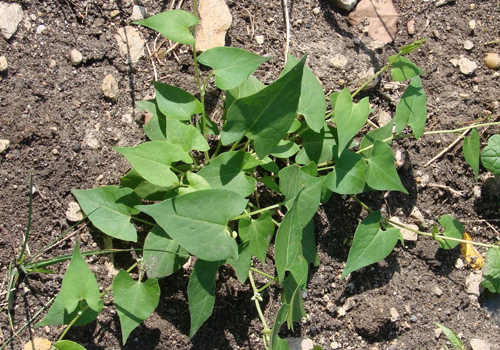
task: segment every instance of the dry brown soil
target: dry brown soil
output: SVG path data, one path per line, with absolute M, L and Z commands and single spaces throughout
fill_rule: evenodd
M 64 215 L 69 202 L 75 200 L 69 191 L 118 183 L 130 166 L 112 147 L 132 146 L 144 141 L 143 116 L 134 109 L 134 101 L 153 95 L 153 65 L 147 57 L 130 66 L 119 52 L 114 36 L 118 28 L 128 24 L 133 4 L 131 0 L 20 0 L 26 18 L 11 41 L 0 39 L 0 54 L 8 57 L 9 69 L 0 76 L 0 138 L 11 140 L 10 148 L 0 155 L 0 279 L 3 304 L 8 266 L 20 247 L 28 218 L 28 187 L 31 172 L 36 186 L 29 249 L 33 254 L 70 227 Z M 356 203 L 334 195 L 319 211 L 316 222 L 320 267 L 311 269 L 305 305 L 309 317 L 297 323 L 293 332 L 283 331 L 282 336 L 304 336 L 327 349 L 441 349 L 445 343 L 444 335 L 437 339 L 433 322 L 440 322 L 460 334 L 467 347 L 474 337 L 490 342 L 491 348 L 500 349 L 500 332 L 486 311 L 484 294 L 475 302 L 466 292 L 466 278 L 475 272 L 466 264 L 456 269 L 459 250 L 440 251 L 434 241 L 420 237 L 418 242 L 397 247 L 387 259 L 339 281 L 354 231 L 364 212 Z M 308 53 L 308 62 L 327 94 L 346 86 L 355 87 L 363 70 L 383 67 L 386 58 L 417 38 L 428 37 L 426 45 L 409 57 L 427 73 L 421 76 L 428 100 L 428 130 L 452 129 L 487 115 L 498 115 L 499 76 L 484 66 L 481 58 L 486 51 L 498 51 L 500 47 L 484 45 L 500 37 L 500 1 L 460 0 L 437 8 L 432 1 L 396 0 L 395 5 L 401 16 L 395 42 L 375 51 L 362 26 L 350 27 L 345 11 L 337 10 L 329 0 L 289 1 L 291 23 L 290 52 L 297 57 Z M 92 349 L 262 349 L 261 328 L 248 285 L 239 285 L 231 268 L 220 269 L 216 304 L 213 315 L 192 340 L 188 340 L 189 317 L 186 293 L 188 274 L 184 269 L 161 282 L 161 302 L 155 313 L 133 332 L 126 346 L 122 346 L 118 317 L 110 302 L 95 323 L 71 329 L 66 337 Z M 427 230 L 444 214 L 454 215 L 477 241 L 491 243 L 498 242 L 499 192 L 482 168 L 477 185 L 458 144 L 430 166 L 423 165 L 454 140 L 457 135 L 442 135 L 398 142 L 397 147 L 406 157 L 406 167 L 399 173 L 410 195 L 371 193 L 361 197 L 371 206 L 410 224 L 415 220 L 409 215 L 413 207 L 419 208 L 424 218 L 422 229 Z M 226 44 L 275 58 L 259 68 L 256 74 L 266 84 L 277 78 L 284 63 L 285 28 L 282 3 L 275 0 L 229 1 L 233 22 Z M 22 278 L 16 289 L 13 309 L 14 327 L 18 330 L 58 293 L 67 262 L 55 266 L 56 275 L 37 274 Z M 153 60 L 160 80 L 196 93 L 192 57 L 183 46 L 163 60 Z M 86 259 L 102 287 L 109 286 L 117 269 L 127 268 L 132 260 L 129 253 L 115 257 L 96 256 Z M 78 237 L 82 251 L 107 247 L 100 232 L 85 228 L 46 253 L 44 258 L 70 253 Z M 385 74 L 381 83 L 368 93 L 373 107 L 392 114 L 405 86 L 384 86 L 392 80 Z M 44 337 L 54 341 L 62 333 L 62 327 L 35 328 L 29 326 L 6 347 L 17 350 L 32 337 Z M 100 86 L 107 73 L 118 79 L 121 95 L 115 104 L 104 99 Z M 272 287 L 264 294 L 265 316 L 272 322 L 280 304 L 280 290 Z M 463 56 L 479 64 L 474 76 L 465 76 L 449 62 Z M 146 0 L 141 2 L 153 15 L 169 8 L 170 2 Z M 6 340 L 13 335 L 5 311 L 0 316 L 1 336 Z M 84 63 L 74 68 L 69 61 L 69 52 L 74 47 L 84 55 Z M 151 48 L 157 35 L 143 27 L 139 29 Z M 344 68 L 337 68 L 331 59 L 340 53 L 348 60 Z M 355 305 L 343 316 L 337 310 L 351 297 Z M 480 129 L 482 144 L 499 129 Z M 417 33 L 410 37 L 405 26 L 413 19 Z M 217 93 L 211 93 L 211 105 L 220 104 Z M 467 39 L 475 43 L 471 51 L 462 46 Z M 39 35 L 34 32 L 40 23 L 48 28 Z M 399 316 L 391 321 L 390 308 L 395 308 Z M 263 45 L 256 43 L 255 35 L 264 35 Z M 477 21 L 474 33 L 469 27 L 469 20 Z M 111 18 L 111 10 L 119 10 L 121 15 Z M 189 10 L 189 0 L 181 8 Z M 115 241 L 116 247 L 129 246 Z

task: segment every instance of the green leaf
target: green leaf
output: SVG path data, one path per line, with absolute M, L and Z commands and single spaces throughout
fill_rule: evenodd
M 408 194 L 399 177 L 394 165 L 394 158 L 391 147 L 379 140 L 375 141 L 371 157 L 367 158 L 368 164 L 365 173 L 366 183 L 372 188 L 376 190 L 391 191 L 399 191 Z
M 485 263 L 483 270 L 483 277 L 482 286 L 486 288 L 493 293 L 500 293 L 500 249 L 497 247 L 492 247 L 486 252 Z
M 301 85 L 302 85 L 300 98 L 297 113 L 303 115 L 309 127 L 316 132 L 320 132 L 325 124 L 326 103 L 323 89 L 319 81 L 310 69 L 305 65 Z M 296 65 L 299 61 L 291 55 L 287 53 L 287 62 L 281 75 L 287 73 L 292 67 Z
M 433 323 L 440 328 L 448 339 L 455 349 L 456 350 L 464 350 L 466 349 L 460 339 L 455 332 L 448 328 L 436 322 Z
M 318 133 L 315 132 L 309 129 L 302 133 L 301 135 L 303 142 L 303 147 L 295 157 L 296 163 L 305 165 L 312 161 L 318 164 L 331 161 L 334 157 L 333 155 L 337 153 L 337 130 L 333 127 L 329 125 L 325 125 L 323 129 Z
M 497 134 L 490 137 L 488 141 L 488 145 L 484 148 L 481 154 L 481 162 L 483 166 L 487 169 L 494 175 L 500 175 L 500 135 Z
M 331 119 L 337 125 L 338 143 L 338 155 L 340 155 L 353 138 L 365 124 L 371 111 L 368 97 L 364 98 L 357 104 L 353 103 L 351 95 L 348 89 L 344 88 L 338 96 L 336 100 L 334 117 Z
M 266 256 L 270 242 L 274 234 L 274 224 L 270 212 L 268 211 L 262 214 L 258 219 L 246 218 L 241 219 L 238 224 L 239 237 L 244 241 L 250 241 L 250 246 L 251 254 L 258 258 L 264 265 L 266 261 Z
M 280 140 L 277 145 L 273 147 L 270 151 L 270 155 L 271 155 L 278 158 L 283 158 L 283 159 L 291 157 L 297 153 L 300 149 L 298 145 L 291 141 L 287 140 Z
M 157 279 L 150 278 L 143 283 L 140 281 L 134 281 L 130 275 L 122 269 L 115 277 L 112 284 L 114 304 L 120 320 L 123 344 L 125 344 L 131 332 L 140 324 L 153 313 L 159 301 L 160 295 L 160 288 Z
M 228 234 L 228 221 L 242 213 L 248 201 L 236 192 L 224 189 L 207 189 L 180 195 L 157 204 L 137 206 L 139 210 L 153 217 L 158 224 L 167 232 L 169 236 L 180 244 L 184 249 L 206 261 L 217 261 L 238 257 L 238 248 L 236 242 Z
M 81 301 L 85 300 L 91 309 L 97 311 L 99 308 L 99 289 L 96 278 L 90 270 L 81 255 L 77 244 L 75 246 L 72 258 L 62 282 L 61 293 L 64 295 L 63 302 L 65 309 L 70 313 L 76 309 Z
M 159 186 L 152 184 L 144 179 L 133 167 L 127 174 L 120 179 L 122 186 L 132 189 L 138 196 L 144 199 L 154 201 L 163 200 L 171 197 L 173 193 L 177 194 L 176 190 L 174 190 L 169 187 L 165 187 Z
M 192 164 L 192 160 L 188 152 L 176 145 L 165 141 L 149 141 L 133 147 L 115 147 L 115 150 L 124 156 L 132 165 L 135 169 L 144 179 L 153 184 L 158 186 L 169 187 L 179 182 L 176 174 L 171 170 L 171 165 L 179 161 Z
M 62 341 L 58 341 L 52 345 L 57 349 L 60 350 L 85 350 L 87 349 L 77 343 L 67 340 L 60 340 Z
M 315 230 L 314 223 L 314 219 L 311 219 L 309 223 L 303 228 L 302 233 L 302 239 L 303 255 L 308 263 L 312 263 L 316 266 L 318 266 L 320 262 L 316 251 Z
M 226 263 L 231 265 L 235 271 L 238 279 L 241 283 L 245 283 L 252 263 L 251 259 L 252 255 L 249 242 L 243 242 L 238 245 L 238 259 L 230 259 L 226 260 Z
M 400 53 L 401 52 L 406 55 L 421 47 L 427 40 L 429 38 L 419 38 L 421 39 L 417 39 L 410 44 L 405 46 L 400 49 Z
M 403 94 L 396 108 L 396 112 L 394 118 L 397 134 L 401 133 L 408 124 L 411 127 L 416 139 L 417 139 L 422 135 L 425 125 L 427 117 L 426 96 L 423 90 L 420 78 L 421 77 L 417 76 L 412 79 L 412 81 Z
M 305 277 L 307 277 L 307 272 L 308 266 L 307 262 L 303 256 L 301 240 L 302 242 L 302 228 L 299 215 L 298 204 L 300 192 L 295 198 L 289 210 L 285 215 L 276 234 L 274 255 L 275 259 L 275 264 L 278 276 L 279 283 L 282 283 L 285 278 L 285 272 L 290 271 L 298 280 L 302 282 L 305 269 Z
M 98 304 L 98 309 L 94 310 L 89 307 L 86 301 L 81 302 L 77 308 L 72 312 L 70 313 L 65 309 L 63 299 L 64 301 L 65 296 L 59 293 L 47 314 L 40 322 L 35 325 L 35 327 L 39 327 L 49 325 L 67 325 L 71 323 L 75 326 L 84 325 L 94 321 L 101 312 L 104 305 L 104 300 L 100 300 Z M 73 324 L 72 321 L 77 317 L 78 317 L 76 321 Z
M 143 127 L 144 130 L 149 139 L 153 141 L 166 141 L 166 118 L 164 114 L 159 110 L 155 99 L 149 99 L 151 100 L 136 101 L 136 106 L 139 111 L 145 110 L 149 111 L 152 115 L 151 119 Z
M 447 237 L 457 238 L 458 239 L 462 239 L 464 231 L 465 231 L 463 225 L 456 219 L 449 215 L 443 215 L 439 221 L 440 225 L 444 228 L 444 232 L 441 234 Z M 460 243 L 456 241 L 444 240 L 444 242 L 440 242 L 439 247 L 447 250 L 455 248 Z
M 189 253 L 179 245 L 179 243 L 171 239 L 165 231 L 160 226 L 155 226 L 148 234 L 144 243 L 144 260 L 147 274 L 149 278 L 156 278 L 158 279 L 166 277 L 170 275 L 182 267 L 186 263 L 189 258 Z
M 382 141 L 392 137 L 393 127 L 394 123 L 392 121 L 382 127 L 373 130 L 367 133 L 361 142 L 360 146 L 360 150 L 362 150 L 373 145 L 377 140 Z M 371 157 L 373 150 L 373 148 L 368 148 L 360 153 L 365 157 Z M 390 146 L 392 139 L 384 142 Z
M 203 109 L 202 104 L 191 94 L 179 88 L 166 84 L 154 81 L 153 82 L 156 93 L 156 100 L 159 110 L 169 118 L 176 118 L 174 119 L 189 121 L 192 115 L 202 113 Z
M 336 162 L 334 169 L 326 176 L 325 181 L 326 186 L 333 192 L 341 194 L 356 194 L 364 192 L 366 187 L 365 172 L 367 165 L 362 156 L 349 150 L 344 150 L 340 157 Z
M 318 209 L 320 201 L 323 182 L 322 178 L 313 177 L 302 172 L 298 166 L 290 166 L 283 169 L 279 172 L 280 186 L 281 191 L 285 197 L 287 206 L 290 210 L 292 204 L 296 197 L 301 193 L 300 200 L 297 204 L 298 208 L 298 216 L 300 220 L 300 224 L 303 228 L 307 225 Z
M 388 62 L 392 63 L 392 68 L 391 73 L 393 81 L 405 81 L 419 75 L 425 74 L 425 72 L 419 68 L 408 59 L 403 56 L 399 56 L 399 57 L 395 55 L 388 58 Z
M 276 193 L 281 193 L 279 186 L 272 177 L 264 177 L 259 179 L 265 186 L 272 190 L 278 192 Z
M 178 146 L 182 149 L 187 152 L 192 150 L 205 151 L 209 150 L 210 148 L 206 140 L 200 132 L 194 126 L 185 124 L 182 122 L 175 119 L 168 119 L 167 124 L 166 133 L 167 141 Z
M 400 230 L 395 228 L 390 228 L 384 231 L 380 228 L 381 216 L 380 210 L 369 214 L 359 225 L 354 235 L 353 241 L 345 268 L 342 274 L 341 279 L 345 278 L 348 274 L 361 268 L 383 260 L 389 255 L 395 246 L 400 236 Z
M 191 33 L 190 27 L 200 23 L 194 14 L 181 10 L 171 10 L 169 11 L 163 12 L 140 21 L 134 22 L 133 23 L 148 27 L 162 34 L 164 37 L 181 44 L 191 45 L 195 45 L 195 39 Z
M 283 286 L 282 303 L 290 305 L 290 307 L 286 318 L 288 329 L 293 329 L 293 322 L 301 321 L 300 319 L 307 316 L 304 306 L 302 296 L 301 290 L 300 286 L 295 279 L 293 274 L 291 274 L 283 281 Z
M 479 170 L 480 152 L 480 139 L 478 134 L 477 129 L 473 129 L 471 133 L 470 137 L 464 137 L 463 150 L 464 158 L 474 171 L 475 177 L 476 182 L 477 182 Z
M 318 176 L 318 171 L 317 166 L 315 162 L 311 162 L 301 167 L 300 170 L 306 174 L 311 176 L 316 177 Z
M 215 301 L 215 296 L 216 278 L 217 272 L 220 262 L 216 261 L 212 262 L 208 262 L 201 259 L 197 259 L 192 272 L 190 276 L 187 293 L 188 293 L 189 309 L 191 320 L 190 339 L 194 336 L 203 323 L 210 317 Z
M 215 76 L 215 83 L 218 88 L 222 90 L 228 90 L 236 87 L 244 83 L 247 79 L 257 68 L 261 64 L 272 59 L 269 57 L 264 57 L 245 50 L 233 47 L 215 47 L 204 52 L 198 57 L 198 61 L 204 65 L 211 67 Z
M 254 141 L 255 150 L 257 155 L 260 159 L 264 158 L 279 141 L 285 137 L 297 114 L 297 110 L 300 96 L 302 76 L 305 56 L 291 71 L 262 90 L 253 95 L 236 100 L 227 112 L 227 120 L 222 130 L 221 139 L 223 145 L 227 145 L 239 140 L 246 135 Z
M 259 165 L 265 170 L 272 173 L 278 173 L 280 169 L 279 168 L 277 164 L 270 158 L 266 156 L 261 160 L 259 160 Z
M 287 341 L 279 337 L 278 334 L 279 330 L 284 322 L 285 322 L 289 313 L 290 305 L 286 304 L 282 304 L 276 316 L 274 324 L 272 330 L 270 344 L 270 350 L 290 350 Z
M 130 222 L 131 215 L 136 215 L 140 212 L 133 207 L 142 203 L 139 198 L 130 188 L 121 188 L 117 186 L 105 186 L 87 190 L 72 190 L 72 193 L 76 198 L 81 207 L 95 227 L 110 236 L 124 240 L 137 242 L 137 234 L 136 230 Z
M 188 171 L 186 174 L 186 179 L 189 185 L 187 187 L 183 187 L 179 188 L 179 194 L 182 194 L 199 190 L 209 189 L 212 187 L 211 186 L 205 178 L 195 173 Z
M 233 152 L 227 152 L 223 153 L 211 161 L 200 170 L 198 174 L 207 180 L 210 185 L 214 188 L 223 188 L 235 191 L 246 197 L 253 193 L 257 184 L 255 178 L 245 175 L 244 170 L 247 163 L 253 159 L 250 153 L 239 151 L 235 151 Z
M 234 102 L 237 99 L 253 95 L 265 88 L 265 85 L 258 80 L 258 79 L 251 75 L 247 80 L 240 85 L 234 88 L 227 91 L 226 96 L 225 106 L 228 110 Z

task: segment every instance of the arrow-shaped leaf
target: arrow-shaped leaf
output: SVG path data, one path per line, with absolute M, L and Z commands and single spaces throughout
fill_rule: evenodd
M 494 175 L 500 175 L 500 135 L 497 134 L 490 137 L 488 141 L 488 145 L 484 148 L 481 154 L 481 161 L 482 165 L 490 171 Z
M 396 108 L 396 112 L 394 118 L 397 134 L 401 133 L 407 125 L 410 125 L 414 134 L 417 139 L 422 135 L 425 125 L 427 117 L 426 98 L 421 82 L 420 77 L 416 76 L 412 80 L 410 84 L 403 94 Z
M 391 147 L 382 141 L 375 141 L 371 157 L 367 159 L 368 163 L 365 173 L 366 183 L 372 188 L 378 190 L 391 191 L 393 190 L 402 192 L 408 194 L 399 177 L 394 165 L 394 158 Z
M 72 193 L 76 198 L 83 211 L 87 214 L 92 223 L 100 230 L 110 236 L 128 241 L 137 241 L 137 233 L 135 228 L 130 222 L 131 216 L 139 213 L 139 211 L 133 207 L 142 203 L 139 198 L 130 188 L 123 188 L 116 186 L 105 186 L 87 190 L 72 190 Z
M 141 211 L 153 217 L 158 224 L 167 232 L 169 236 L 180 244 L 184 249 L 206 261 L 217 261 L 238 257 L 238 248 L 236 242 L 228 234 L 228 221 L 242 213 L 246 206 L 247 200 L 236 192 L 224 189 L 208 189 L 188 193 L 169 199 L 157 204 L 137 207 Z
M 156 100 L 159 110 L 168 118 L 172 118 L 189 121 L 192 115 L 202 113 L 203 109 L 202 104 L 191 94 L 177 87 L 162 83 L 153 81 L 156 93 Z
M 185 124 L 179 120 L 173 119 L 169 119 L 167 122 L 166 131 L 166 135 L 167 141 L 178 146 L 187 152 L 192 150 L 205 151 L 209 150 L 210 148 L 206 140 L 198 130 L 192 125 Z
M 270 57 L 264 57 L 245 50 L 233 47 L 215 47 L 204 52 L 198 57 L 198 61 L 203 64 L 212 68 L 215 75 L 215 83 L 218 88 L 222 90 L 228 90 L 236 87 L 245 82 L 246 79 L 256 70 L 258 66 L 267 61 L 270 60 Z
M 190 27 L 198 24 L 198 19 L 191 13 L 181 10 L 172 10 L 163 12 L 143 20 L 135 22 L 133 23 L 148 27 L 162 34 L 164 37 L 181 44 L 191 45 L 195 44 L 195 39 L 191 33 Z
M 143 283 L 139 281 L 134 281 L 130 275 L 125 271 L 121 270 L 115 277 L 112 285 L 114 302 L 120 321 L 122 333 L 122 340 L 124 345 L 131 332 L 140 324 L 153 313 L 159 301 L 160 295 L 160 288 L 156 279 L 152 278 Z
M 357 194 L 365 191 L 366 184 L 365 175 L 366 163 L 362 156 L 349 150 L 345 150 L 336 162 L 334 169 L 326 176 L 325 185 L 333 192 L 341 194 Z
M 262 214 L 258 219 L 246 218 L 239 220 L 238 227 L 239 235 L 243 241 L 249 241 L 252 255 L 256 256 L 264 264 L 270 241 L 274 234 L 274 224 L 270 212 L 268 211 Z

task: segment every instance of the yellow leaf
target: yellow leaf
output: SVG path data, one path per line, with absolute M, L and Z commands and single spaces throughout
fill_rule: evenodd
M 460 251 L 466 260 L 474 269 L 479 270 L 483 267 L 484 263 L 484 259 L 475 248 L 473 244 L 469 243 L 464 243 L 460 242 Z M 464 232 L 463 239 L 472 242 L 471 238 L 468 234 Z

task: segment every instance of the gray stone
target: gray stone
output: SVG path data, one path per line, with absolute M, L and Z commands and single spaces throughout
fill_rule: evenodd
M 130 18 L 133 21 L 139 21 L 149 17 L 147 9 L 145 7 L 138 5 L 134 5 L 132 10 L 132 14 Z
M 196 47 L 197 51 L 205 51 L 211 48 L 217 47 L 225 45 L 225 41 L 226 33 L 232 23 L 232 19 L 231 14 L 225 0 L 200 0 L 198 8 L 199 24 L 196 29 Z
M 8 140 L 0 139 L 0 153 L 2 153 L 8 149 L 10 145 L 10 141 Z
M 383 110 L 378 110 L 376 116 L 378 124 L 381 127 L 387 125 L 391 120 L 392 119 L 391 115 L 387 112 Z
M 134 63 L 144 56 L 145 52 L 144 50 L 145 46 L 145 42 L 142 38 L 137 28 L 131 26 L 127 26 L 118 29 L 115 37 L 121 54 L 127 57 L 127 63 Z
M 356 306 L 356 301 L 352 298 L 347 298 L 347 299 L 342 308 L 346 311 L 352 310 L 351 309 L 355 306 Z
M 298 338 L 292 337 L 288 337 L 290 338 L 285 338 L 285 339 L 288 343 L 290 350 L 310 350 L 314 348 L 314 344 L 312 340 L 310 339 L 299 337 Z
M 467 277 L 465 283 L 466 292 L 469 296 L 469 298 L 473 301 L 477 301 L 479 297 L 480 293 L 480 286 L 482 279 L 482 272 L 480 271 L 472 271 Z
M 436 7 L 439 7 L 447 4 L 448 3 L 454 2 L 457 0 L 435 0 L 434 2 Z
M 418 239 L 418 234 L 407 229 L 396 226 L 395 227 L 399 229 L 405 241 L 417 241 Z M 411 229 L 418 230 L 418 226 L 417 226 L 413 224 L 403 224 Z M 401 222 L 398 217 L 391 217 L 390 220 L 401 224 Z
M 68 207 L 65 213 L 66 219 L 70 222 L 77 222 L 83 219 L 83 216 L 81 212 L 79 204 L 73 201 L 69 203 L 68 202 Z
M 110 99 L 111 101 L 115 101 L 118 99 L 119 93 L 119 89 L 118 84 L 115 78 L 110 74 L 108 74 L 104 79 L 101 87 L 104 94 L 106 98 Z
M 358 0 L 334 0 L 335 3 L 337 7 L 341 8 L 348 11 L 352 10 L 356 4 Z
M 7 70 L 8 68 L 8 64 L 7 60 L 5 56 L 0 56 L 0 72 L 3 72 Z
M 20 4 L 14 3 L 0 3 L 0 30 L 5 39 L 9 40 L 15 33 L 19 24 L 23 18 L 24 13 Z
M 462 74 L 466 75 L 470 75 L 474 74 L 474 73 L 478 67 L 478 65 L 474 62 L 466 58 L 462 58 L 458 60 L 458 65 L 460 70 Z
M 330 58 L 329 62 L 333 68 L 342 69 L 346 67 L 348 63 L 348 61 L 347 57 L 341 54 L 336 54 L 331 58 Z
M 70 59 L 73 66 L 77 66 L 82 63 L 83 59 L 82 53 L 75 49 L 72 49 L 70 52 Z

